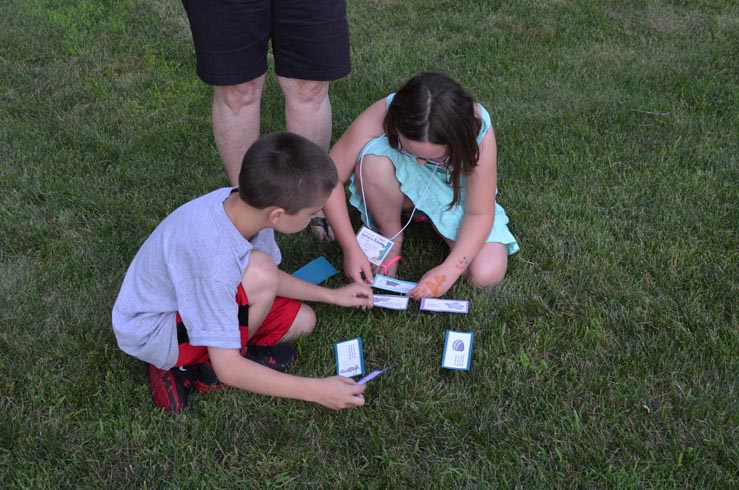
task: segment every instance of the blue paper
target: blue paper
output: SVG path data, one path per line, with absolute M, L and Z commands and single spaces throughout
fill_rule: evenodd
M 305 265 L 292 274 L 295 277 L 314 284 L 318 284 L 329 278 L 337 273 L 337 271 L 328 261 L 325 257 L 321 256 Z

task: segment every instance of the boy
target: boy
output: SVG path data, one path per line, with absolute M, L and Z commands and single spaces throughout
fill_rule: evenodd
M 283 373 L 297 358 L 294 348 L 284 343 L 311 332 L 317 320 L 312 309 L 298 300 L 325 302 L 341 306 L 369 308 L 373 305 L 371 288 L 357 283 L 333 290 L 299 280 L 276 268 L 282 258 L 273 232 L 294 233 L 306 228 L 313 214 L 321 209 L 338 180 L 335 166 L 326 152 L 303 137 L 289 133 L 273 133 L 258 139 L 245 154 L 237 188 L 223 188 L 184 204 L 165 219 L 146 240 L 128 268 L 111 317 L 120 349 L 148 363 L 153 401 L 160 409 L 177 414 L 186 406 L 190 388 L 204 393 L 227 385 L 262 394 L 313 401 L 333 409 L 364 405 L 363 386 L 346 377 L 304 378 Z

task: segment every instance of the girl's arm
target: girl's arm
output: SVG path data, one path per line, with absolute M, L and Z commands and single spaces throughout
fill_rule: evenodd
M 442 296 L 457 281 L 477 255 L 483 246 L 493 226 L 495 214 L 495 195 L 497 184 L 497 175 L 496 171 L 497 153 L 494 133 L 492 126 L 481 142 L 478 164 L 473 173 L 467 177 L 465 206 L 465 210 L 455 242 L 450 253 L 443 263 L 424 274 L 417 286 L 409 295 L 414 299 Z
M 344 269 L 347 276 L 355 282 L 365 282 L 369 284 L 373 281 L 370 264 L 358 243 L 348 214 L 347 199 L 344 185 L 353 171 L 361 151 L 370 140 L 383 134 L 383 121 L 386 110 L 386 103 L 384 98 L 373 104 L 358 116 L 343 135 L 339 139 L 330 151 L 330 155 L 336 165 L 339 177 L 339 182 L 324 206 L 324 212 L 332 227 L 337 241 L 341 247 L 344 254 Z

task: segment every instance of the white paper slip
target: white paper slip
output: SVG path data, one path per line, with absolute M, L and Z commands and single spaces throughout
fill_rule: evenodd
M 455 300 L 436 298 L 422 298 L 420 306 L 420 310 L 439 312 L 446 312 L 467 314 L 469 311 L 469 301 L 465 300 Z
M 376 288 L 406 294 L 416 287 L 417 283 L 410 282 L 388 277 L 381 274 L 376 274 L 374 277 L 374 282 L 372 286 Z
M 459 332 L 447 330 L 442 359 L 441 367 L 456 370 L 469 370 L 471 361 L 471 354 L 474 337 L 474 332 Z
M 364 364 L 361 338 L 358 337 L 353 339 L 348 340 L 334 344 L 336 360 L 336 374 L 341 376 L 350 377 L 364 374 Z
M 370 381 L 381 374 L 387 370 L 387 368 L 380 370 L 376 370 L 372 372 L 366 376 L 357 381 L 357 384 L 364 384 Z
M 386 295 L 374 294 L 373 296 L 374 306 L 377 307 L 390 309 L 397 310 L 407 310 L 408 308 L 409 298 L 404 296 L 392 295 Z
M 371 263 L 375 265 L 380 265 L 394 244 L 391 240 L 371 230 L 365 226 L 362 226 L 356 235 L 358 243 Z

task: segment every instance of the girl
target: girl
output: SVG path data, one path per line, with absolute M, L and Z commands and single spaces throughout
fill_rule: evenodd
M 398 92 L 376 102 L 359 115 L 333 147 L 330 154 L 337 166 L 340 183 L 350 178 L 350 202 L 361 212 L 363 223 L 394 242 L 378 271 L 395 278 L 401 256 L 404 229 L 414 216 L 425 214 L 450 248 L 449 256 L 440 264 L 425 273 L 409 296 L 415 299 L 442 296 L 462 274 L 474 284 L 481 287 L 496 284 L 502 280 L 507 267 L 507 256 L 520 248 L 505 224 L 509 222 L 504 210 L 495 202 L 496 186 L 496 142 L 488 113 L 460 84 L 443 74 L 425 73 L 411 78 Z M 371 264 L 361 248 L 350 223 L 343 185 L 338 184 L 324 208 L 344 255 L 344 269 L 348 277 L 357 282 L 372 282 Z

